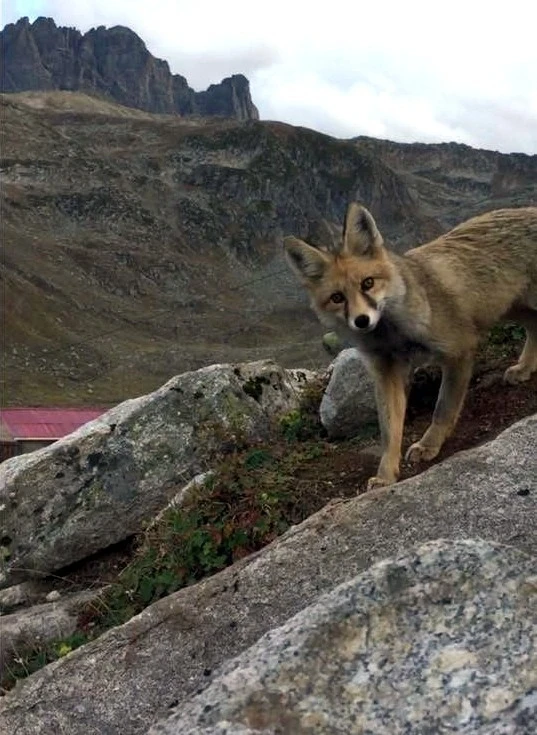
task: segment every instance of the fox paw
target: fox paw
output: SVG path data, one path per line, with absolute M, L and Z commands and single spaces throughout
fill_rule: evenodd
M 504 381 L 512 385 L 515 385 L 522 382 L 529 380 L 533 371 L 529 367 L 524 367 L 519 364 L 515 364 L 506 370 L 503 377 Z
M 381 487 L 387 486 L 396 483 L 396 478 L 391 479 L 378 476 L 374 476 L 368 479 L 367 486 L 368 491 L 376 488 Z
M 410 463 L 417 463 L 430 461 L 436 457 L 440 451 L 440 447 L 426 446 L 422 445 L 419 441 L 413 444 L 412 444 L 406 453 L 405 460 Z

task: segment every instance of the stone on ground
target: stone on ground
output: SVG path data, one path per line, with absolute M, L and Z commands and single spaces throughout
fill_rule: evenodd
M 365 428 L 377 423 L 377 414 L 373 379 L 368 371 L 362 358 L 356 349 L 345 349 L 338 354 L 332 366 L 330 379 L 322 399 L 320 410 L 321 421 L 329 436 L 333 438 L 349 438 L 357 435 Z

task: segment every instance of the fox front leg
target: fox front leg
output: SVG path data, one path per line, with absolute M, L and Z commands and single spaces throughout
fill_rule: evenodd
M 446 438 L 452 433 L 460 414 L 471 378 L 473 365 L 473 353 L 444 363 L 442 367 L 442 381 L 431 424 L 420 440 L 412 445 L 407 452 L 405 459 L 410 462 L 430 461 L 437 456 Z
M 378 416 L 381 433 L 382 454 L 377 474 L 369 479 L 366 489 L 393 484 L 397 481 L 399 474 L 404 423 L 407 403 L 407 386 L 411 367 L 405 363 L 381 361 L 372 365 L 375 382 L 375 388 Z

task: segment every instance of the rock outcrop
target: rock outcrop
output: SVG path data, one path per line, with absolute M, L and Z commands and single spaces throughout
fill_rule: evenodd
M 67 437 L 41 450 L 7 460 L 0 465 L 1 547 L 0 588 L 60 569 L 139 532 L 177 493 L 179 489 L 198 473 L 211 467 L 210 462 L 224 446 L 233 448 L 234 444 L 267 436 L 276 417 L 298 408 L 302 388 L 311 376 L 307 371 L 286 371 L 270 361 L 240 365 L 215 365 L 178 376 L 153 393 L 121 404 Z
M 1 92 L 18 92 L 28 90 L 59 90 L 82 91 L 103 96 L 127 106 L 158 113 L 177 113 L 181 115 L 223 116 L 243 120 L 258 119 L 259 114 L 251 99 L 248 81 L 241 73 L 225 79 L 219 84 L 213 84 L 205 92 L 194 92 L 183 76 L 171 73 L 167 62 L 152 56 L 141 39 L 130 29 L 122 26 L 93 28 L 84 35 L 74 28 L 57 26 L 52 18 L 39 17 L 31 25 L 28 18 L 21 18 L 17 23 L 7 25 L 0 34 L 0 52 L 3 63 Z
M 513 547 L 526 555 L 537 555 L 535 520 L 537 509 L 537 414 L 514 425 L 488 444 L 458 454 L 411 479 L 344 502 L 332 503 L 260 552 L 195 585 L 168 596 L 129 621 L 31 676 L 0 702 L 0 730 L 31 735 L 44 732 L 68 732 L 72 735 L 145 733 L 157 720 L 166 718 L 174 706 L 179 716 L 189 699 L 210 683 L 213 671 L 252 646 L 263 635 L 280 626 L 340 584 L 348 582 L 379 561 L 403 555 L 418 544 L 440 539 L 480 539 Z M 506 620 L 499 609 L 493 626 L 500 625 L 515 653 L 525 653 L 516 637 L 527 619 L 535 656 L 535 579 L 532 567 L 513 551 L 497 552 L 477 543 L 463 552 L 460 544 L 441 548 L 434 564 L 434 575 L 421 577 L 432 591 L 441 566 L 439 558 L 451 559 L 444 578 L 445 588 L 435 609 L 433 600 L 418 602 L 424 614 L 427 606 L 437 622 L 443 609 L 446 626 L 442 639 L 447 645 L 449 616 L 460 633 L 463 627 L 456 620 L 459 601 L 481 634 L 491 619 L 472 611 L 471 600 L 482 602 L 491 587 L 489 600 L 496 606 L 501 599 L 503 580 Z M 512 708 L 524 724 L 525 691 L 535 690 L 535 660 L 525 682 L 502 680 L 503 694 L 494 683 L 482 707 L 500 711 L 517 694 L 521 698 Z M 405 587 L 412 595 L 412 578 L 418 581 L 420 572 L 404 561 L 407 574 L 372 572 L 371 579 L 390 581 L 392 614 L 403 619 L 404 613 L 395 602 L 405 601 Z M 442 660 L 460 694 L 469 685 L 464 667 L 472 666 L 471 653 L 458 670 L 456 652 L 447 650 Z M 344 645 L 349 628 L 341 627 L 341 659 L 349 663 L 360 649 L 359 627 L 353 644 Z M 348 694 L 357 697 L 361 687 L 370 686 L 365 670 Z M 319 635 L 318 645 L 329 661 L 330 637 Z M 524 672 L 531 659 L 519 657 L 517 666 Z M 371 613 L 376 614 L 374 591 L 370 590 Z M 487 734 L 517 731 L 490 729 Z M 390 601 L 386 602 L 386 622 L 389 618 Z M 412 631 L 407 626 L 405 634 L 410 642 Z M 345 600 L 346 591 L 333 599 Z M 483 635 L 473 645 L 486 642 Z M 445 684 L 438 682 L 439 696 Z
M 249 650 L 228 664 L 206 691 L 189 702 L 181 704 L 167 720 L 150 729 L 150 735 L 217 735 L 222 733 L 299 735 L 341 733 L 349 735 L 456 732 L 460 735 L 484 735 L 535 732 L 537 725 L 536 669 L 537 613 L 534 602 L 537 591 L 534 561 L 516 550 L 472 540 L 431 542 L 401 556 L 377 563 L 368 571 L 330 592 L 281 627 L 267 634 Z
M 537 203 L 535 185 L 537 178 L 537 156 L 520 153 L 503 154 L 496 151 L 473 148 L 467 145 L 455 143 L 426 144 L 420 143 L 405 144 L 365 137 L 355 138 L 358 149 L 367 151 L 404 177 L 408 185 L 419 199 L 421 210 L 441 222 L 445 230 L 483 211 L 482 204 L 484 200 L 492 200 L 487 209 L 509 206 L 525 206 Z

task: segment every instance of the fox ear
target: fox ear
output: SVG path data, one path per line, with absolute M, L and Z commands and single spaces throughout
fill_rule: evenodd
M 383 239 L 376 225 L 374 218 L 366 208 L 356 202 L 352 202 L 349 206 L 347 210 L 343 235 L 343 251 L 353 255 L 364 256 L 373 256 L 383 247 Z
M 324 275 L 325 268 L 329 261 L 329 256 L 318 249 L 309 245 L 303 241 L 291 236 L 284 238 L 284 248 L 287 259 L 291 267 L 299 276 L 305 282 L 318 280 Z

